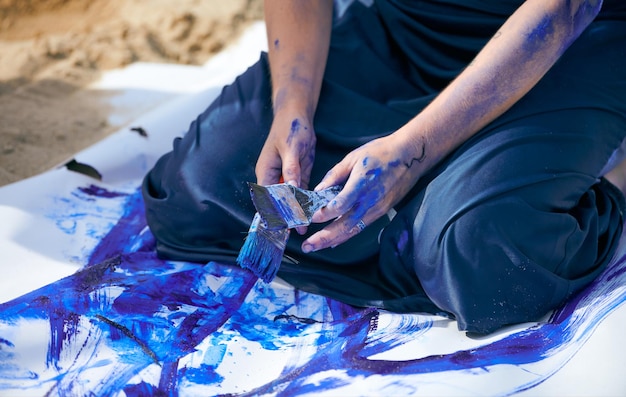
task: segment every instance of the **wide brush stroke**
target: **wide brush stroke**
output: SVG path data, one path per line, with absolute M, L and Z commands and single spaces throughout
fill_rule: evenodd
M 77 225 L 63 229 L 67 233 L 79 233 L 87 227 L 91 236 L 101 236 L 85 267 L 77 273 L 0 306 L 0 394 L 85 395 L 237 395 L 370 394 L 374 395 L 413 394 L 511 394 L 537 386 L 562 368 L 581 347 L 599 323 L 626 299 L 626 268 L 623 244 L 617 257 L 601 277 L 544 323 L 522 326 L 498 339 L 466 340 L 464 348 L 423 354 L 416 344 L 445 346 L 454 330 L 441 330 L 441 324 L 451 321 L 423 314 L 401 315 L 370 309 L 359 309 L 312 294 L 304 293 L 280 283 L 266 284 L 239 267 L 215 263 L 203 265 L 160 260 L 154 253 L 154 239 L 146 226 L 140 192 L 122 193 L 91 186 L 79 189 L 72 196 L 60 199 L 50 213 L 55 220 L 72 219 Z M 111 225 L 109 217 L 117 211 L 103 209 L 101 223 L 80 215 L 88 209 L 111 207 L 110 202 L 119 205 L 120 218 Z

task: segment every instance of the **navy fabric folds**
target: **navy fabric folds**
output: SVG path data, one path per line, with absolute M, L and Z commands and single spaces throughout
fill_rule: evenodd
M 299 249 L 304 238 L 292 232 L 286 253 L 291 258 L 284 261 L 278 275 L 299 288 L 359 306 L 374 306 L 394 311 L 447 313 L 456 318 L 461 329 L 485 334 L 507 324 L 536 320 L 592 281 L 611 259 L 622 231 L 624 195 L 601 178 L 600 171 L 626 135 L 626 8 L 621 1 L 607 1 L 601 14 L 533 90 L 506 113 L 460 147 L 420 181 L 396 209 L 398 214 L 391 220 L 384 217 L 342 246 L 305 255 Z M 396 130 L 419 112 L 464 67 L 522 1 L 379 1 L 369 8 L 355 2 L 333 28 L 331 48 L 315 122 L 318 139 L 312 186 L 352 148 Z M 211 260 L 234 262 L 254 213 L 246 182 L 255 180 L 254 165 L 272 123 L 271 86 L 266 56 L 230 85 L 191 125 L 186 135 L 176 140 L 172 151 L 163 156 L 145 178 L 143 187 L 148 223 L 157 239 L 159 255 L 167 258 L 203 262 Z

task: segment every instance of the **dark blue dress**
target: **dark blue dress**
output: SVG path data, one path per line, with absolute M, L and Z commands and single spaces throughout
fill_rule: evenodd
M 299 288 L 359 306 L 374 306 L 394 311 L 447 313 L 457 318 L 460 329 L 484 334 L 504 325 L 538 319 L 592 281 L 610 261 L 622 231 L 623 194 L 601 177 L 601 170 L 626 134 L 626 6 L 620 1 L 606 1 L 600 15 L 529 94 L 441 162 L 395 208 L 397 214 L 392 220 L 384 217 L 341 246 L 305 255 L 299 249 L 304 238 L 292 232 L 279 276 Z M 445 0 L 441 1 L 380 0 L 368 7 L 356 2 L 334 24 L 329 57 L 314 125 L 317 133 L 316 161 L 312 175 L 312 186 L 349 151 L 377 137 L 391 133 L 415 116 L 463 69 L 522 1 Z M 261 59 L 231 85 L 192 123 L 185 137 L 175 140 L 173 151 L 164 155 L 145 178 L 143 189 L 149 224 L 157 239 L 159 255 L 170 259 L 234 262 L 254 213 L 246 182 L 255 180 L 254 166 L 273 119 L 267 56 L 262 54 Z

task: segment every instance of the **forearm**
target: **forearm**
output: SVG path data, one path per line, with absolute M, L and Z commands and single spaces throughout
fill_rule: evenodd
M 288 107 L 306 111 L 308 116 L 312 118 L 316 108 L 327 58 L 331 32 L 333 1 L 329 0 L 290 1 L 286 0 L 265 0 L 265 15 L 268 37 L 269 56 L 273 91 L 273 102 L 275 111 Z
M 405 164 L 420 163 L 424 170 L 430 168 L 471 136 L 502 114 L 527 93 L 544 75 L 573 41 L 577 38 L 599 12 L 602 1 L 528 0 L 513 14 L 465 70 L 424 110 L 396 133 L 410 144 L 412 159 Z

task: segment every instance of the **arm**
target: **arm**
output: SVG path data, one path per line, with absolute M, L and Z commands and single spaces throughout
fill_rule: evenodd
M 398 132 L 413 142 L 414 148 L 418 154 L 429 139 L 432 148 L 429 152 L 437 155 L 426 162 L 431 166 L 508 109 L 521 98 L 536 84 L 595 17 L 600 9 L 602 1 L 528 0 L 514 13 L 460 76 L 451 83 L 433 102 L 429 107 Z
M 316 214 L 313 220 L 319 223 L 342 216 L 321 231 L 310 237 L 302 246 L 305 252 L 338 245 L 360 231 L 355 227 L 361 219 L 368 225 L 384 214 L 404 196 L 422 175 L 467 139 L 507 110 L 533 87 L 596 16 L 601 7 L 602 0 L 527 0 L 503 25 L 467 68 L 418 115 L 394 133 L 355 150 L 331 170 L 317 188 L 321 189 L 331 185 L 345 183 L 344 189 L 333 202 Z
M 314 158 L 315 142 L 315 134 L 313 128 L 313 119 L 318 100 L 329 47 L 333 4 L 332 0 L 307 1 L 265 0 L 265 14 L 268 36 L 269 56 L 273 94 L 274 120 L 268 137 L 256 165 L 257 180 L 261 184 L 277 183 L 282 176 L 284 180 L 299 186 L 307 187 Z

